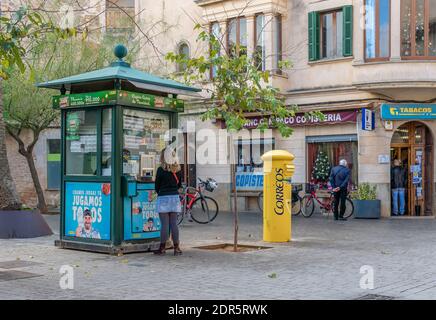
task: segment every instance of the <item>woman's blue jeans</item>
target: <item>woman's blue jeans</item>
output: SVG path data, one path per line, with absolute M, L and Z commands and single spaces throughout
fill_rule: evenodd
M 393 215 L 404 215 L 405 213 L 405 188 L 395 188 L 397 189 L 392 189 L 392 193 L 393 211 Z M 399 211 L 398 208 L 398 201 L 399 203 Z

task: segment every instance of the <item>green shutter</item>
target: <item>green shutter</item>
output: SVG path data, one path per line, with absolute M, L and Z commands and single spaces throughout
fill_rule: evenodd
M 320 59 L 320 24 L 319 13 L 317 12 L 309 12 L 308 19 L 308 32 L 309 30 L 308 40 L 309 46 L 308 44 L 309 50 L 309 61 L 315 61 Z
M 350 5 L 348 5 L 343 7 L 343 56 L 345 57 L 354 55 L 353 54 L 353 7 Z

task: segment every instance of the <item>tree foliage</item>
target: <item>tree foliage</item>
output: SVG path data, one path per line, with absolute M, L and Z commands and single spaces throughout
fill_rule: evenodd
M 245 48 L 234 47 L 228 52 L 220 38 L 216 35 L 204 30 L 199 33 L 198 40 L 208 49 L 208 54 L 190 58 L 178 53 L 168 53 L 166 58 L 170 61 L 186 67 L 181 75 L 187 84 L 206 83 L 206 89 L 210 95 L 211 106 L 202 116 L 202 120 L 215 119 L 221 119 L 225 121 L 228 130 L 240 131 L 247 122 L 250 114 L 260 115 L 263 119 L 257 128 L 263 130 L 270 126 L 278 129 L 282 136 L 289 137 L 294 131 L 281 120 L 287 117 L 292 117 L 298 109 L 295 105 L 290 106 L 286 105 L 285 97 L 281 94 L 279 89 L 271 85 L 271 71 L 260 70 L 258 57 L 247 55 Z M 281 68 L 289 68 L 291 65 L 289 61 L 280 61 Z M 323 116 L 316 112 L 310 112 L 311 115 L 321 117 Z M 213 77 L 209 77 L 210 70 L 213 70 Z M 195 29 L 200 30 L 202 25 L 197 25 Z
M 76 30 L 72 28 L 63 29 L 57 26 L 50 20 L 42 16 L 39 12 L 27 9 L 26 7 L 21 7 L 9 17 L 3 16 L 0 17 L 0 76 L 4 79 L 8 77 L 8 70 L 13 66 L 17 66 L 22 74 L 26 69 L 26 63 L 24 59 L 27 55 L 34 47 L 39 45 L 46 40 L 45 36 L 52 34 L 61 39 L 65 39 L 76 35 Z

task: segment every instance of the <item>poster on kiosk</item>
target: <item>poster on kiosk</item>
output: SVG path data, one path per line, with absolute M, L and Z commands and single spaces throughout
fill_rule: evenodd
M 104 240 L 110 240 L 111 192 L 111 183 L 81 182 L 66 182 L 65 205 L 65 235 L 70 237 L 85 238 Z

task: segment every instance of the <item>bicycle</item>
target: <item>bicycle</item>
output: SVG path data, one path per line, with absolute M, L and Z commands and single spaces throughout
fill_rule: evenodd
M 330 196 L 327 201 L 321 201 L 317 194 L 316 190 L 319 189 L 319 186 L 314 184 L 308 184 L 308 194 L 305 195 L 302 200 L 302 208 L 301 212 L 303 216 L 307 218 L 311 217 L 314 211 L 315 205 L 315 200 L 320 206 L 320 208 L 326 210 L 328 214 L 329 212 L 333 212 L 335 204 L 334 192 L 329 190 Z M 346 209 L 343 218 L 348 218 L 352 216 L 354 212 L 354 205 L 349 196 L 347 196 L 346 201 Z
M 206 224 L 213 221 L 217 217 L 219 210 L 218 204 L 216 200 L 203 194 L 204 190 L 211 192 L 213 192 L 218 186 L 217 182 L 213 179 L 208 177 L 206 181 L 198 178 L 199 183 L 197 188 L 183 186 L 183 191 L 180 195 L 180 200 L 183 211 L 177 215 L 177 221 L 179 226 L 187 215 L 190 221 L 194 221 L 200 224 Z
M 301 184 L 295 184 L 297 185 L 292 185 L 291 202 L 292 208 L 291 206 L 291 211 L 293 216 L 298 216 L 301 212 L 302 202 L 302 198 L 299 194 L 299 193 L 302 189 L 302 188 Z M 263 191 L 261 191 L 258 195 L 258 199 L 257 201 L 258 207 L 261 212 L 263 212 Z

